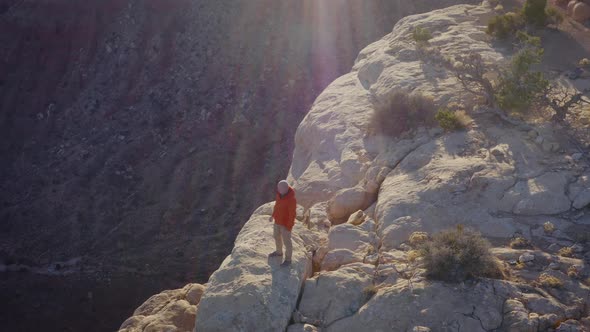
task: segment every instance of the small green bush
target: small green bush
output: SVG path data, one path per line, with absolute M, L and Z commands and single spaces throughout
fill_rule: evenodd
M 428 276 L 435 279 L 454 282 L 459 282 L 471 277 L 497 277 L 502 275 L 496 259 L 490 252 L 490 243 L 478 233 L 471 230 L 459 227 L 455 230 L 447 230 L 434 235 L 431 240 L 427 241 L 422 248 L 422 255 L 424 259 L 425 268 Z
M 531 70 L 532 66 L 540 63 L 543 55 L 543 50 L 540 46 L 540 38 L 531 36 L 521 31 L 516 34 L 522 46 L 520 50 L 512 57 L 509 69 L 502 73 L 496 91 L 496 101 L 501 108 L 507 111 L 509 110 L 518 111 L 528 110 L 533 102 L 538 99 L 550 83 L 545 78 L 543 73 Z
M 436 120 L 440 126 L 442 128 L 446 131 L 455 131 L 460 130 L 465 128 L 465 126 L 458 117 L 455 112 L 449 110 L 442 107 L 437 113 L 435 117 Z
M 412 35 L 413 39 L 418 43 L 428 43 L 428 42 L 432 37 L 432 35 L 428 29 L 421 27 L 416 27 L 413 32 Z
M 370 130 L 377 134 L 395 137 L 409 130 L 422 126 L 430 126 L 434 124 L 434 115 L 436 107 L 432 99 L 419 93 L 414 92 L 412 93 L 402 90 L 397 90 L 392 92 L 386 97 L 384 102 L 376 106 L 370 126 Z
M 500 39 L 506 39 L 507 37 L 515 35 L 516 31 L 517 31 L 523 27 L 525 22 L 520 14 L 512 12 L 508 12 L 508 13 L 496 16 L 491 19 L 488 24 L 486 32 L 491 35 Z
M 538 27 L 545 26 L 547 22 L 547 17 L 546 10 L 547 0 L 526 0 L 523 6 L 522 13 L 525 20 L 527 24 L 538 26 Z

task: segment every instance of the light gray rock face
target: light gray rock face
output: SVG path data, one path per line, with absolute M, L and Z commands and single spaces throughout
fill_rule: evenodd
M 303 294 L 299 307 L 299 311 L 306 317 L 316 320 L 321 321 L 323 326 L 332 324 L 336 320 L 344 318 L 357 311 L 363 306 L 370 296 L 370 286 L 372 286 L 375 266 L 367 264 L 357 263 L 344 266 L 335 271 L 327 272 L 323 272 L 309 279 L 305 282 Z
M 511 285 L 495 281 L 486 281 L 464 289 L 451 285 L 445 285 L 441 283 L 414 283 L 411 288 L 407 280 L 401 280 L 392 286 L 380 290 L 356 313 L 347 318 L 342 319 L 328 326 L 327 331 L 388 331 L 392 330 L 401 331 L 411 330 L 415 326 L 421 326 L 429 328 L 433 331 L 456 330 L 475 331 L 486 331 L 500 328 L 503 320 L 502 306 L 504 301 L 503 297 L 515 290 Z
M 281 258 L 269 258 L 268 254 L 275 250 L 272 234 L 272 226 L 268 221 L 269 215 L 255 213 L 245 225 L 238 236 L 231 254 L 226 258 L 220 267 L 209 279 L 208 288 L 201 300 L 199 313 L 200 317 L 196 322 L 196 331 L 275 331 L 285 329 L 295 308 L 302 284 L 311 273 L 311 255 L 305 247 L 301 234 L 307 231 L 298 222 L 293 230 L 293 261 L 290 267 L 280 267 Z
M 506 193 L 502 201 L 504 208 L 511 208 L 507 211 L 522 215 L 555 214 L 569 210 L 572 203 L 565 193 L 565 189 L 568 183 L 568 179 L 566 174 L 553 172 L 548 172 L 538 177 L 526 180 L 518 181 L 513 188 Z

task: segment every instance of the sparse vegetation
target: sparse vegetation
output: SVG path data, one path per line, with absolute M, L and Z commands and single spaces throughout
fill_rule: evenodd
M 571 112 L 572 109 L 576 106 L 585 103 L 590 104 L 590 102 L 583 99 L 584 94 L 573 89 L 560 85 L 562 84 L 554 83 L 547 86 L 541 96 L 539 103 L 541 106 L 550 108 L 555 112 L 552 118 L 553 121 L 560 123 L 564 122 L 566 118 Z
M 432 35 L 428 29 L 421 27 L 416 27 L 412 33 L 412 37 L 417 44 L 427 44 L 430 39 L 432 39 Z
M 458 227 L 457 229 L 444 231 L 434 235 L 431 240 L 427 241 L 422 248 L 422 254 L 427 274 L 431 278 L 454 282 L 459 282 L 468 278 L 477 277 L 498 277 L 501 273 L 498 263 L 493 255 L 489 252 L 490 246 L 488 241 L 475 231 Z
M 496 99 L 500 107 L 506 111 L 512 110 L 517 111 L 521 111 L 528 110 L 533 103 L 538 100 L 549 84 L 542 72 L 531 70 L 531 66 L 540 63 L 544 51 L 540 46 L 540 38 L 531 36 L 523 32 L 519 32 L 518 35 L 522 46 L 512 58 L 509 68 L 501 73 L 496 92 Z
M 409 130 L 422 126 L 431 126 L 434 121 L 434 114 L 436 107 L 432 99 L 417 92 L 410 93 L 406 91 L 395 90 L 387 96 L 385 101 L 376 107 L 370 127 L 370 131 L 378 134 L 395 137 Z
M 505 39 L 511 36 L 514 36 L 516 32 L 524 27 L 525 23 L 524 19 L 520 14 L 513 12 L 509 12 L 504 14 L 498 15 L 492 18 L 488 23 L 486 33 L 500 39 Z
M 586 58 L 584 58 L 580 60 L 578 64 L 580 68 L 590 68 L 590 59 Z
M 538 27 L 543 27 L 549 25 L 555 25 L 557 28 L 564 18 L 561 12 L 552 7 L 547 7 L 547 0 L 526 0 L 521 10 L 516 12 L 510 12 L 498 15 L 489 20 L 486 32 L 491 35 L 499 39 L 504 39 L 517 36 L 517 32 L 523 29 L 527 25 Z
M 495 88 L 492 81 L 488 78 L 490 73 L 497 71 L 493 65 L 487 65 L 480 54 L 475 52 L 471 52 L 466 55 L 457 56 L 453 59 L 443 59 L 443 65 L 453 72 L 458 80 L 466 91 L 483 98 L 486 105 L 495 105 Z M 439 54 L 438 58 L 443 58 Z
M 570 266 L 567 271 L 567 275 L 571 278 L 578 279 L 582 276 L 581 275 L 580 269 L 574 266 Z
M 543 229 L 545 234 L 550 235 L 555 231 L 555 226 L 552 222 L 548 221 L 543 224 Z
M 428 239 L 429 238 L 428 233 L 424 232 L 413 232 L 410 236 L 408 241 L 409 243 L 412 247 L 416 247 L 425 243 Z
M 514 249 L 521 249 L 530 248 L 531 246 L 530 242 L 525 238 L 521 237 L 516 237 L 512 239 L 510 243 L 510 247 Z
M 546 273 L 543 273 L 539 276 L 538 281 L 539 285 L 543 286 L 544 287 L 556 288 L 560 288 L 563 286 L 563 282 L 558 278 L 550 275 Z
M 435 118 L 440 126 L 442 128 L 446 131 L 455 131 L 465 129 L 470 121 L 470 119 L 464 111 L 456 111 L 458 112 L 451 111 L 445 108 L 441 108 L 436 114 Z
M 559 248 L 558 255 L 565 257 L 572 257 L 574 256 L 574 252 L 572 248 L 570 247 L 564 247 L 560 249 Z

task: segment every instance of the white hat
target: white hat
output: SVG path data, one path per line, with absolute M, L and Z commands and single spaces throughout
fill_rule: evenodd
M 277 188 L 278 192 L 282 195 L 284 195 L 288 192 L 289 188 L 289 184 L 286 180 L 282 180 L 277 184 Z

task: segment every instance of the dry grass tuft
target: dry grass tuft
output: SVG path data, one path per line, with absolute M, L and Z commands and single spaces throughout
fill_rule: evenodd
M 563 282 L 559 279 L 546 273 L 543 273 L 539 276 L 538 281 L 539 285 L 543 286 L 544 287 L 556 288 L 560 288 L 563 286 Z
M 560 249 L 559 248 L 558 255 L 565 257 L 574 257 L 574 250 L 570 247 L 564 247 Z
M 510 243 L 510 247 L 514 249 L 522 249 L 529 248 L 531 247 L 531 243 L 525 238 L 521 237 L 515 237 L 517 238 L 513 238 Z

